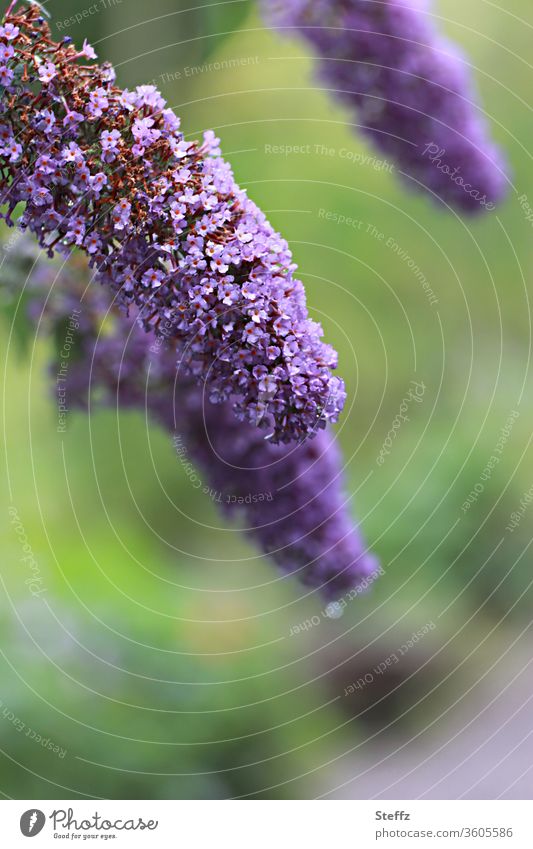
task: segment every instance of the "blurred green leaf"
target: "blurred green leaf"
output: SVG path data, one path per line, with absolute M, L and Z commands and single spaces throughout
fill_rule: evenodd
M 203 42 L 203 47 L 200 59 L 205 60 L 215 53 L 224 40 L 240 29 L 252 9 L 252 0 L 232 0 L 231 3 L 210 4 L 198 9 L 201 21 L 201 31 L 209 35 Z
M 26 300 L 23 296 L 20 301 L 13 298 L 6 297 L 4 292 L 0 302 L 0 314 L 3 325 L 11 328 L 14 341 L 17 346 L 20 354 L 28 355 L 30 341 L 34 334 L 34 328 L 28 318 L 26 307 Z

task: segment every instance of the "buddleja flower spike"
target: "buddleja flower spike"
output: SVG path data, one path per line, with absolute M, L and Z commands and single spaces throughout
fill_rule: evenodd
M 463 212 L 474 214 L 494 207 L 505 195 L 507 182 L 505 161 L 499 150 L 490 140 L 468 69 L 468 63 L 456 46 L 443 37 L 431 21 L 426 0 L 262 0 L 266 21 L 286 33 L 295 32 L 311 44 L 319 58 L 319 79 L 347 108 L 355 110 L 358 126 L 378 149 L 395 163 L 411 187 L 427 189 L 440 199 Z
M 259 209 L 236 184 L 213 133 L 207 131 L 201 144 L 185 140 L 175 115 L 151 84 L 132 91 L 118 89 L 111 65 L 94 63 L 95 51 L 86 43 L 78 51 L 67 37 L 56 43 L 37 6 L 9 15 L 0 30 L 0 204 L 8 224 L 18 204 L 25 204 L 20 224 L 33 232 L 47 252 L 81 250 L 89 257 L 100 282 L 110 288 L 125 309 L 135 306 L 145 330 L 174 339 L 180 369 L 206 384 L 211 403 L 229 400 L 237 416 L 261 428 L 275 442 L 301 440 L 337 420 L 345 400 L 343 382 L 331 373 L 338 363 L 335 352 L 321 341 L 322 329 L 308 317 L 303 284 L 293 276 L 296 268 L 285 240 L 275 232 Z

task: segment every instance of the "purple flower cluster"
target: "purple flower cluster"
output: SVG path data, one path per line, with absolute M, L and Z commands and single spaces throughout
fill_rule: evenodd
M 145 329 L 174 340 L 180 370 L 204 383 L 211 403 L 230 402 L 238 417 L 259 427 L 274 442 L 298 441 L 336 420 L 345 400 L 343 382 L 331 373 L 338 363 L 335 352 L 321 341 L 322 328 L 308 317 L 303 286 L 293 275 L 295 268 L 288 245 L 273 229 L 259 209 L 235 183 L 229 165 L 221 158 L 217 138 L 207 131 L 202 144 L 185 140 L 177 119 L 154 86 L 140 86 L 133 92 L 116 87 L 111 66 L 80 63 L 95 56 L 87 43 L 79 53 L 68 38 L 56 44 L 36 5 L 9 18 L 0 31 L 0 62 L 4 88 L 0 96 L 0 203 L 9 224 L 16 205 L 25 204 L 21 225 L 33 231 L 49 254 L 79 248 L 88 255 L 100 282 L 111 288 L 123 308 L 135 307 Z
M 431 21 L 426 0 L 261 0 L 268 23 L 285 30 L 295 30 L 311 44 L 320 58 L 320 79 L 348 107 L 356 110 L 358 123 L 377 148 L 396 163 L 410 184 L 428 189 L 443 201 L 469 214 L 493 208 L 506 192 L 505 162 L 498 148 L 490 142 L 485 122 L 476 102 L 476 95 L 466 61 L 457 48 L 440 34 Z
M 39 263 L 30 276 L 31 303 L 30 314 L 35 323 L 53 333 L 55 328 L 63 328 L 66 317 L 76 310 L 76 358 L 70 361 L 66 389 L 68 406 L 85 408 L 96 402 L 109 406 L 144 410 L 174 436 L 174 447 L 183 465 L 193 462 L 202 473 L 206 487 L 227 516 L 241 515 L 251 541 L 288 573 L 295 573 L 306 584 L 319 590 L 330 600 L 347 591 L 365 587 L 375 578 L 379 567 L 376 558 L 368 552 L 349 514 L 347 497 L 343 493 L 342 468 L 339 453 L 329 428 L 319 433 L 314 439 L 291 445 L 276 445 L 264 439 L 259 429 L 235 418 L 230 399 L 216 407 L 206 401 L 203 387 L 177 371 L 175 353 L 162 338 L 155 343 L 142 330 L 136 321 L 110 306 L 107 291 L 88 282 L 87 269 L 83 264 L 69 263 L 57 278 L 54 265 Z

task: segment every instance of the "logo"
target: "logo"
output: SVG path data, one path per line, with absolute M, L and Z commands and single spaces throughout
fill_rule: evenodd
M 33 837 L 40 833 L 45 825 L 46 819 L 45 814 L 41 811 L 37 809 L 30 809 L 23 814 L 20 819 L 20 828 L 23 835 L 27 837 Z

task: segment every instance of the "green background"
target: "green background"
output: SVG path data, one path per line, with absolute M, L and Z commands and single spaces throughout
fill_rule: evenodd
M 381 158 L 356 134 L 355 119 L 317 87 L 306 47 L 265 30 L 252 3 L 229 3 L 183 11 L 169 0 L 111 2 L 66 29 L 64 21 L 89 4 L 50 2 L 54 33 L 92 40 L 100 57 L 115 61 L 120 84 L 133 85 L 154 79 L 179 115 L 188 139 L 214 128 L 239 181 L 289 241 L 306 286 L 310 311 L 337 350 L 350 401 L 337 431 L 346 456 L 347 490 L 370 546 L 380 557 L 385 573 L 368 594 L 349 603 L 340 619 L 324 618 L 322 601 L 274 571 L 217 513 L 214 504 L 191 487 L 164 433 L 146 427 L 142 414 L 69 414 L 67 435 L 60 435 L 45 366 L 58 355 L 40 333 L 23 349 L 4 322 L 1 331 L 4 371 L 1 522 L 0 792 L 12 798 L 112 797 L 117 798 L 300 798 L 331 793 L 364 763 L 382 758 L 420 733 L 420 758 L 435 732 L 469 720 L 462 696 L 473 686 L 488 700 L 499 691 L 498 674 L 518 662 L 503 655 L 516 640 L 526 647 L 531 607 L 531 508 L 512 535 L 504 529 L 532 482 L 531 334 L 532 230 L 516 198 L 533 194 L 530 49 L 533 17 L 529 0 L 511 0 L 506 11 L 482 0 L 439 2 L 440 26 L 468 51 L 492 131 L 513 165 L 508 200 L 493 213 L 468 221 L 437 207 L 363 156 Z M 385 674 L 350 698 L 343 689 L 375 667 L 430 621 L 437 626 Z M 23 582 L 29 576 L 7 510 L 15 506 L 41 571 L 46 592 L 35 600 Z M 424 382 L 423 403 L 413 404 L 382 467 L 375 460 L 412 381 Z M 465 514 L 460 507 L 477 485 L 511 411 L 519 413 L 501 457 L 478 499 Z M 391 237 L 425 275 L 439 302 L 432 305 L 412 270 L 386 245 Z M 62 759 L 14 728 L 9 714 L 68 751 Z M 362 222 L 356 227 L 325 219 L 321 210 Z M 290 628 L 316 616 L 320 623 L 292 637 Z M 310 147 L 290 156 L 270 151 L 275 145 Z

